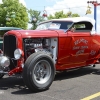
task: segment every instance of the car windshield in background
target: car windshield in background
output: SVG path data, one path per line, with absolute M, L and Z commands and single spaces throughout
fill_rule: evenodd
M 6 31 L 15 30 L 23 30 L 21 28 L 13 27 L 0 27 L 0 38 L 3 38 L 4 33 L 8 32 Z
M 66 30 L 70 28 L 73 22 L 69 22 L 61 21 L 53 21 L 51 22 L 46 22 L 38 25 L 36 29 L 37 30 L 41 30 L 54 29 L 59 29 Z

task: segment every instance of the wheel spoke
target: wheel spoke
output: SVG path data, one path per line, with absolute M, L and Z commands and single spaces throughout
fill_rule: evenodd
M 38 64 L 37 69 L 38 73 L 40 70 L 40 65 Z
M 47 70 L 44 70 L 44 74 L 47 74 Z

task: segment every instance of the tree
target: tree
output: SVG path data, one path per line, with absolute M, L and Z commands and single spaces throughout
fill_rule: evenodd
M 30 23 L 32 24 L 31 30 L 32 29 L 36 29 L 36 28 L 38 24 L 39 23 L 45 20 L 44 19 L 41 15 L 40 12 L 40 11 L 30 9 L 28 12 L 29 12 L 31 19 Z
M 69 12 L 65 14 L 63 11 L 58 11 L 60 12 L 56 12 L 54 15 L 54 16 L 50 14 L 48 17 L 48 19 L 57 19 L 62 18 L 66 18 L 71 16 L 72 17 L 78 17 L 80 16 L 76 13 L 72 14 L 73 13 L 69 11 Z
M 26 29 L 28 25 L 28 19 L 29 21 L 28 17 L 28 13 L 26 7 L 20 3 L 19 4 L 19 0 L 2 0 L 2 4 L 0 4 L 0 26 L 5 27 L 5 26 L 10 27 L 18 27 L 24 29 Z

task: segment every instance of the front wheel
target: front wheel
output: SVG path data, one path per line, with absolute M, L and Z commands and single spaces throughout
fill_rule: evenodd
M 42 91 L 48 89 L 52 83 L 54 79 L 55 75 L 55 69 L 54 64 L 52 59 L 49 55 L 47 52 L 47 54 L 43 52 L 38 52 L 33 54 L 26 60 L 23 72 L 23 79 L 28 88 L 32 90 L 33 91 Z
M 0 73 L 0 79 L 5 75 Z

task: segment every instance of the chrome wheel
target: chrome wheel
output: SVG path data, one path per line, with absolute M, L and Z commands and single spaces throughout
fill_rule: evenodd
M 38 92 L 36 91 L 42 91 L 48 89 L 52 83 L 54 79 L 55 75 L 55 68 L 54 63 L 52 59 L 48 53 L 40 52 L 36 52 L 29 56 L 25 63 L 23 71 L 23 79 L 26 85 L 30 90 Z
M 49 79 L 51 75 L 51 67 L 48 61 L 44 60 L 40 60 L 39 63 L 38 61 L 34 68 L 32 78 L 37 82 L 35 83 L 42 84 L 46 83 Z

